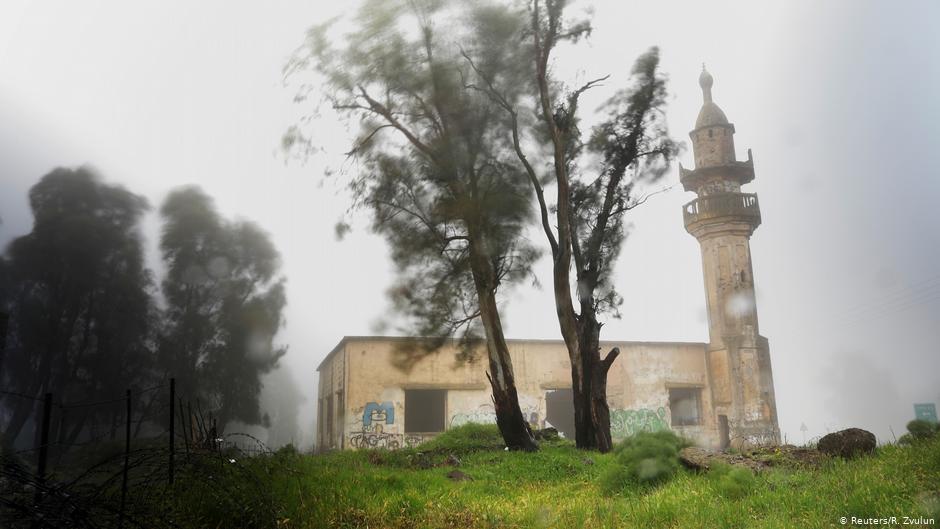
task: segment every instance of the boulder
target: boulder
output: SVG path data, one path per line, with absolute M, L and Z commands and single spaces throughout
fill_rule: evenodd
M 837 456 L 849 459 L 862 455 L 872 454 L 876 446 L 876 439 L 873 433 L 857 428 L 850 428 L 829 434 L 821 438 L 816 446 L 818 450 L 831 456 Z

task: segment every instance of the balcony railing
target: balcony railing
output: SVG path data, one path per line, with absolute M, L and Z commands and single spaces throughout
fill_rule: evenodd
M 740 219 L 756 224 L 760 224 L 760 213 L 757 195 L 741 193 L 724 193 L 712 195 L 702 196 L 688 203 L 683 208 L 685 226 L 707 219 L 723 217 L 744 217 Z

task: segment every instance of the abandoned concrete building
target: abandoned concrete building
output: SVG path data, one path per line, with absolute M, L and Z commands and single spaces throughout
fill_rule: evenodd
M 736 161 L 733 139 L 735 128 L 711 97 L 712 77 L 704 68 L 699 81 L 705 97 L 691 136 L 695 169 L 678 169 L 684 190 L 695 192 L 698 197 L 682 207 L 685 229 L 700 242 L 705 282 L 709 343 L 638 342 L 602 341 L 603 351 L 617 345 L 622 353 L 609 373 L 608 390 L 612 435 L 616 440 L 644 430 L 671 429 L 706 447 L 778 443 L 779 435 L 768 340 L 759 334 L 749 240 L 761 221 L 757 195 L 742 192 L 740 187 L 755 178 L 750 150 L 746 161 Z M 418 362 L 408 373 L 392 366 L 401 337 L 344 337 L 319 365 L 317 444 L 324 449 L 412 446 L 443 431 L 468 422 L 495 423 L 484 360 L 469 364 L 456 363 L 456 347 L 447 346 Z M 521 406 L 533 427 L 553 426 L 569 438 L 573 437 L 573 409 L 569 360 L 562 340 L 508 340 Z

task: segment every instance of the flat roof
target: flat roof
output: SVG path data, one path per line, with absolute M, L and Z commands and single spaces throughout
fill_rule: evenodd
M 385 336 L 377 335 L 367 336 L 347 335 L 342 338 L 319 364 L 316 370 L 319 372 L 326 362 L 330 360 L 343 346 L 350 342 L 371 341 L 406 341 L 411 340 L 413 341 L 428 340 L 432 338 L 427 337 Z M 611 340 L 600 340 L 599 344 L 619 344 L 642 345 L 694 345 L 707 346 L 708 344 L 703 342 L 661 341 Z M 535 343 L 564 345 L 564 341 L 560 339 L 529 339 L 507 338 L 506 343 Z M 447 341 L 456 341 L 456 338 L 451 338 Z

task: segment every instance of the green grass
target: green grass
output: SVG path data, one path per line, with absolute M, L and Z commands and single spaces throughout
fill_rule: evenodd
M 779 467 L 752 477 L 724 469 L 709 475 L 680 470 L 673 479 L 657 487 L 634 486 L 613 494 L 603 492 L 599 477 L 616 466 L 615 456 L 580 451 L 564 441 L 545 444 L 538 453 L 507 452 L 494 445 L 494 427 L 475 427 L 445 436 L 416 450 L 339 452 L 316 456 L 287 453 L 279 455 L 272 471 L 255 472 L 268 478 L 267 489 L 275 500 L 278 527 L 293 528 L 339 527 L 351 528 L 498 527 L 562 527 L 789 528 L 839 527 L 839 517 L 931 516 L 939 520 L 938 499 L 940 492 L 940 438 L 905 446 L 881 446 L 874 456 L 851 461 L 831 460 L 818 469 Z M 251 520 L 242 515 L 204 520 L 208 527 L 265 527 L 271 520 Z M 459 469 L 473 480 L 454 482 L 446 476 L 454 468 L 441 465 L 450 452 L 461 458 Z M 244 464 L 265 467 L 271 458 L 258 458 Z

